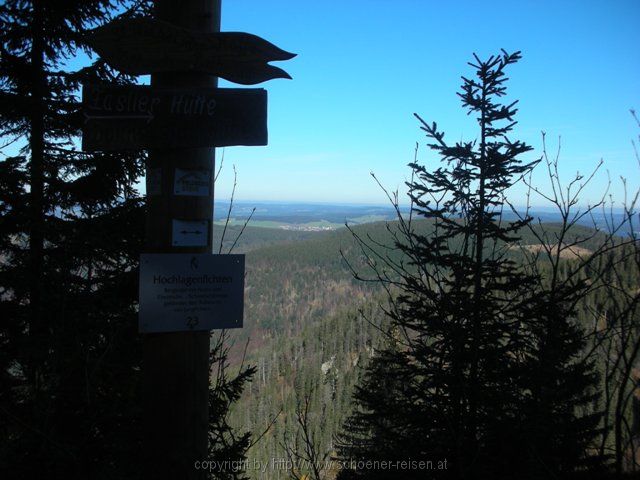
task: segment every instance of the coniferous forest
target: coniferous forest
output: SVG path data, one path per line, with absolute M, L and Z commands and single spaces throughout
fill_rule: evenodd
M 221 252 L 246 253 L 244 328 L 211 331 L 206 466 L 192 478 L 251 479 L 633 479 L 640 471 L 640 248 L 638 236 L 637 192 L 624 190 L 623 209 L 614 213 L 608 196 L 585 206 L 580 197 L 593 177 L 588 174 L 565 179 L 559 174 L 562 156 L 541 152 L 518 139 L 518 104 L 508 93 L 510 71 L 527 56 L 502 50 L 487 58 L 471 54 L 458 91 L 459 113 L 475 120 L 475 130 L 467 140 L 452 141 L 434 120 L 414 114 L 422 137 L 408 168 L 407 199 L 381 185 L 380 192 L 395 213 L 395 219 L 312 233 L 223 224 L 214 228 L 214 243 Z M 137 78 L 120 73 L 95 56 L 86 66 L 72 69 L 70 59 L 90 51 L 83 34 L 115 18 L 153 15 L 152 2 L 93 0 L 52 2 L 8 0 L 0 5 L 0 355 L 0 479 L 149 479 L 145 471 L 141 397 L 143 344 L 137 321 L 139 254 L 144 251 L 146 201 L 138 187 L 150 159 L 147 150 L 85 153 L 79 146 L 83 118 L 79 91 L 83 82 L 134 85 Z M 544 223 L 533 215 L 530 202 L 537 198 L 551 208 L 557 221 Z M 512 204 L 508 190 L 518 183 L 527 190 L 527 205 Z M 532 182 L 533 170 L 547 173 L 548 186 Z

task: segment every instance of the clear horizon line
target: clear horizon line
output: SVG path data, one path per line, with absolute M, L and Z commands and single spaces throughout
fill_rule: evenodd
M 360 206 L 383 207 L 394 208 L 389 202 L 385 203 L 361 201 L 338 201 L 316 200 L 283 200 L 261 199 L 233 199 L 234 204 L 249 204 L 253 203 L 258 204 L 289 205 L 308 205 L 347 206 Z M 557 207 L 545 205 L 532 205 L 528 207 L 531 210 L 539 210 L 553 212 L 558 212 Z M 224 198 L 222 199 L 214 199 L 214 203 L 224 203 L 228 204 L 231 198 Z M 583 209 L 590 208 L 590 204 L 578 205 L 573 206 L 574 212 L 576 208 Z M 525 210 L 528 206 L 515 204 L 514 207 L 519 210 Z M 614 212 L 624 211 L 623 207 L 613 207 Z M 598 207 L 595 211 L 602 212 L 602 207 Z M 400 203 L 400 206 L 406 208 L 408 205 Z M 606 211 L 610 211 L 610 207 L 606 207 Z

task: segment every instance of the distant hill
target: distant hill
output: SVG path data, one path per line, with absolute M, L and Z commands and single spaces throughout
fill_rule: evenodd
M 374 221 L 389 220 L 394 219 L 394 209 L 390 206 L 344 205 L 293 203 L 238 202 L 233 205 L 230 216 L 233 224 L 242 224 L 255 207 L 251 224 L 258 227 L 273 228 L 281 228 L 301 230 L 328 230 L 340 228 L 347 222 L 354 224 L 369 223 Z M 229 209 L 229 203 L 216 202 L 214 209 L 216 222 L 220 223 L 226 219 Z
M 230 216 L 232 225 L 242 225 L 254 209 L 251 225 L 257 227 L 315 231 L 337 229 L 343 227 L 346 222 L 353 225 L 396 219 L 396 214 L 391 205 L 351 205 L 285 202 L 253 202 L 243 201 L 233 203 Z M 621 220 L 623 212 L 618 210 L 605 214 L 599 209 L 579 221 L 583 226 L 605 228 L 609 216 L 613 215 L 615 221 Z M 535 207 L 529 212 L 532 217 L 544 223 L 560 222 L 561 218 L 556 210 L 549 208 Z M 229 210 L 229 202 L 216 202 L 214 208 L 215 221 L 219 224 L 226 220 Z M 504 220 L 515 220 L 516 216 L 511 211 L 505 211 Z M 408 214 L 408 207 L 402 207 L 401 211 L 404 215 Z M 524 212 L 524 207 L 518 210 Z

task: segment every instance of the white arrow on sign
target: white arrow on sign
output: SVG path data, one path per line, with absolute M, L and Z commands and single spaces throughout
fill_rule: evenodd
M 103 115 L 89 114 L 85 112 L 84 115 L 85 119 L 85 123 L 94 120 L 106 121 L 111 120 L 118 120 L 141 119 L 146 119 L 147 123 L 150 123 L 154 118 L 153 113 L 149 112 L 144 114 L 132 115 L 113 115 L 107 114 Z

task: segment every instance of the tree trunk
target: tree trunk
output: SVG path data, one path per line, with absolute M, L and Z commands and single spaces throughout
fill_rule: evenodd
M 29 145 L 31 156 L 29 168 L 30 180 L 30 206 L 29 245 L 30 269 L 29 296 L 30 308 L 29 330 L 32 353 L 28 366 L 31 383 L 37 398 L 40 387 L 40 377 L 39 373 L 43 358 L 46 328 L 42 316 L 42 296 L 44 249 L 44 231 L 45 225 L 44 212 L 45 112 L 44 97 L 46 89 L 46 78 L 44 70 L 44 31 L 42 5 L 36 0 L 33 5 L 33 36 L 31 49 L 32 101 L 32 108 L 30 114 L 30 128 Z

